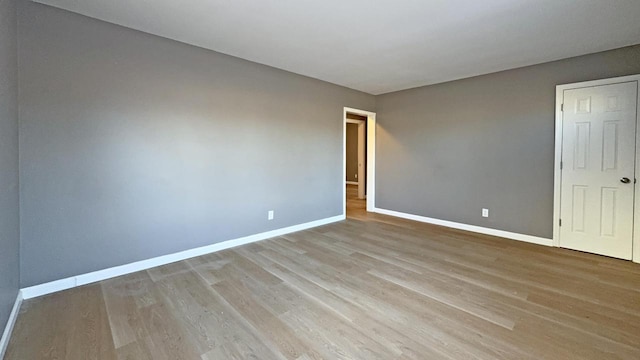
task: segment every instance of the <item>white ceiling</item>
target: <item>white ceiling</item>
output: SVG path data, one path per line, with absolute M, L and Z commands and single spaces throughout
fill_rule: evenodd
M 378 94 L 565 58 L 640 43 L 640 0 L 108 0 L 36 0 L 44 3 L 117 24 L 341 85 L 373 94 Z

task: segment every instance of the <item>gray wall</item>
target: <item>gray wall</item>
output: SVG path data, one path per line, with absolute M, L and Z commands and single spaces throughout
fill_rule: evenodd
M 352 181 L 356 183 L 357 179 L 356 175 L 358 171 L 358 125 L 353 123 L 347 123 L 346 126 L 346 181 Z
M 548 238 L 552 238 L 555 86 L 561 84 L 640 73 L 640 46 L 631 47 L 446 83 L 377 96 L 376 207 L 441 219 Z M 490 217 L 486 219 L 481 217 L 482 207 L 490 208 Z
M 343 106 L 373 110 L 376 99 L 371 95 L 132 30 L 27 1 L 20 6 L 20 68 L 22 283 L 23 287 L 244 236 L 342 214 L 343 165 L 342 160 Z M 267 221 L 267 210 L 275 209 L 275 220 Z
M 19 227 L 18 176 L 18 96 L 17 34 L 16 0 L 0 0 L 0 337 L 2 333 L 18 292 L 20 278 L 19 273 Z

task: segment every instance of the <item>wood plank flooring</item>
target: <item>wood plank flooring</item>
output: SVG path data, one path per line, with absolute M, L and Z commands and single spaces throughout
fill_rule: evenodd
M 22 307 L 5 359 L 433 359 L 640 359 L 640 268 L 637 264 L 573 251 L 539 246 L 383 216 L 357 213 L 345 221 L 256 243 L 26 301 Z

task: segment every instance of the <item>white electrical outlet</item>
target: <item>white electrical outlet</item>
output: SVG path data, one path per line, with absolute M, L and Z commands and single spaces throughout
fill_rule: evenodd
M 274 218 L 274 210 L 270 210 L 269 212 L 268 210 L 268 220 L 273 220 Z
M 356 173 L 355 176 L 356 180 L 358 176 Z
M 483 208 L 482 211 L 482 217 L 489 217 L 489 209 Z

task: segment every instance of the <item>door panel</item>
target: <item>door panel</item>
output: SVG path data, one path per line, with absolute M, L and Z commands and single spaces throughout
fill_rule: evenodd
M 560 246 L 620 258 L 631 259 L 632 249 L 634 194 L 635 145 L 637 94 L 637 81 L 616 84 L 567 90 L 563 93 L 564 102 L 563 123 L 561 209 Z M 630 183 L 622 183 L 622 178 L 628 178 Z

